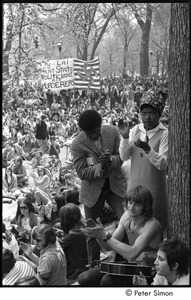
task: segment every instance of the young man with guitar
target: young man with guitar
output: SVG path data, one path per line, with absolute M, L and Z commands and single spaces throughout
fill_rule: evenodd
M 79 276 L 78 281 L 81 286 L 132 286 L 132 274 L 133 276 L 132 268 L 135 267 L 135 273 L 137 266 L 143 265 L 142 272 L 146 266 L 153 266 L 158 248 L 158 244 L 162 241 L 162 228 L 158 220 L 152 217 L 153 208 L 152 210 L 153 199 L 149 190 L 141 186 L 138 186 L 128 192 L 126 202 L 126 209 L 119 222 L 118 228 L 111 234 L 106 231 L 99 219 L 96 220 L 95 227 L 87 227 L 82 231 L 88 236 L 95 237 L 101 247 L 108 251 L 113 250 L 117 253 L 113 271 L 111 267 L 111 263 L 108 263 L 108 267 L 103 271 L 102 266 L 106 264 L 101 262 L 101 266 L 96 268 L 87 270 Z M 120 265 L 127 266 L 127 270 L 120 275 L 119 268 Z M 124 265 L 124 260 L 127 265 Z M 128 267 L 130 268 L 128 273 Z

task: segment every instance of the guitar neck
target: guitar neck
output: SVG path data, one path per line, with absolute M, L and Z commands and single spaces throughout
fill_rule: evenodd
M 105 273 L 113 275 L 114 275 L 128 276 L 139 275 L 141 271 L 145 277 L 151 277 L 152 275 L 152 267 L 148 266 L 138 265 L 135 263 L 124 263 L 126 264 L 120 263 L 115 263 L 105 262 L 101 262 L 101 273 Z

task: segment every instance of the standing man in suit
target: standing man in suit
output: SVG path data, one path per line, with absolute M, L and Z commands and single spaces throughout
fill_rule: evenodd
M 116 127 L 112 125 L 102 125 L 102 119 L 99 113 L 94 110 L 86 110 L 79 116 L 79 126 L 81 131 L 72 143 L 72 147 L 71 149 L 73 157 L 74 166 L 78 175 L 81 180 L 81 186 L 79 200 L 84 206 L 85 215 L 86 219 L 92 218 L 94 220 L 99 217 L 102 218 L 102 216 L 105 200 L 112 207 L 118 216 L 120 218 L 124 212 L 124 206 L 123 201 L 125 200 L 127 184 L 121 167 L 122 162 L 119 156 L 119 144 L 120 140 L 118 131 Z M 95 238 L 90 237 L 87 241 L 88 247 L 88 258 L 89 262 L 100 259 L 100 247 Z

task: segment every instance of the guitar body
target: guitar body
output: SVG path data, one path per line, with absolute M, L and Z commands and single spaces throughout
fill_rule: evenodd
M 143 273 L 145 277 L 151 277 L 152 275 L 152 267 L 148 266 L 138 265 L 135 263 L 119 263 L 105 262 L 101 262 L 101 273 L 106 273 L 112 275 L 131 276 L 135 275 L 139 275 L 141 271 Z

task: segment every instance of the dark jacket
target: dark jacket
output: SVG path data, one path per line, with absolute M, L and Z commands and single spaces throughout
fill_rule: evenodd
M 40 121 L 36 126 L 36 139 L 44 140 L 49 138 L 48 132 L 47 125 L 44 121 Z

